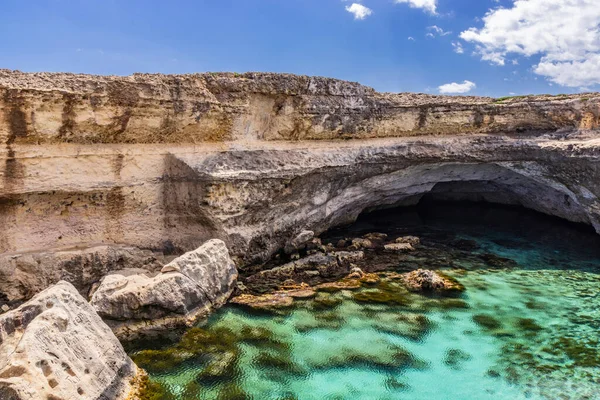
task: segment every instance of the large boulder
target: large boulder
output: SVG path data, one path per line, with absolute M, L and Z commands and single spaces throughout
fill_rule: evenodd
M 142 274 L 117 273 L 106 276 L 92 295 L 91 304 L 101 316 L 106 319 L 120 337 L 129 333 L 137 331 L 184 324 L 189 325 L 225 303 L 233 291 L 237 277 L 237 270 L 223 241 L 215 239 L 207 242 L 195 251 L 189 252 L 176 259 L 164 267 L 159 274 L 141 273 Z
M 0 316 L 0 400 L 33 399 L 107 399 L 119 399 L 127 397 L 131 389 L 130 382 L 137 372 L 136 367 L 110 329 L 71 284 L 62 281 L 37 295 L 19 308 Z

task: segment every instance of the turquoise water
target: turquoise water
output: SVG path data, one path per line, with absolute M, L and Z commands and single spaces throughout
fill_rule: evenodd
M 417 253 L 397 269 L 434 265 L 463 284 L 467 290 L 458 297 L 432 297 L 407 292 L 398 282 L 382 273 L 382 283 L 353 292 L 319 293 L 315 299 L 300 302 L 292 309 L 274 314 L 256 314 L 232 307 L 225 307 L 202 326 L 190 330 L 180 342 L 167 346 L 132 351 L 133 358 L 150 373 L 158 398 L 251 399 L 600 399 L 600 349 L 599 345 L 600 311 L 600 241 L 592 232 L 545 217 L 523 211 L 496 207 L 471 206 L 459 207 L 442 205 L 434 208 L 379 212 L 363 218 L 350 228 L 329 233 L 330 240 L 377 231 L 392 235 L 415 234 L 421 236 L 427 251 Z

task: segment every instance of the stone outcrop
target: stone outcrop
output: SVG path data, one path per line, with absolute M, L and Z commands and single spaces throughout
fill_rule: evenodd
M 405 285 L 409 290 L 413 291 L 434 292 L 432 291 L 443 292 L 459 292 L 464 290 L 463 286 L 455 280 L 435 271 L 419 269 L 419 270 L 414 271 L 404 274 L 402 278 Z
M 131 390 L 130 383 L 137 373 L 137 369 L 113 333 L 72 285 L 66 282 L 61 282 L 40 293 L 24 305 L 0 316 L 0 399 L 9 400 L 42 399 L 108 399 L 125 399 Z
M 349 252 L 343 251 L 338 251 L 324 254 L 320 253 L 313 254 L 298 260 L 270 269 L 265 270 L 247 277 L 244 282 L 245 286 L 254 292 L 262 293 L 272 291 L 281 287 L 282 283 L 301 284 L 315 285 L 325 280 L 330 280 L 340 278 L 348 274 L 353 267 L 353 263 L 363 259 L 364 255 L 362 251 Z
M 18 255 L 40 253 L 66 248 L 118 244 L 180 255 L 215 237 L 226 242 L 231 252 L 244 265 L 264 262 L 280 249 L 294 250 L 294 240 L 310 230 L 317 236 L 330 227 L 354 221 L 364 210 L 417 203 L 424 197 L 452 200 L 473 200 L 519 205 L 600 229 L 600 183 L 599 154 L 600 95 L 536 96 L 502 99 L 379 93 L 358 84 L 323 78 L 273 74 L 203 74 L 171 76 L 139 74 L 127 77 L 106 77 L 66 74 L 27 74 L 5 70 L 0 72 L 0 154 L 0 254 Z M 32 294 L 33 289 L 16 290 L 14 281 L 0 278 L 0 300 L 9 292 Z M 10 276 L 14 265 L 0 263 L 0 276 Z M 50 284 L 54 277 L 34 287 Z M 66 274 L 60 278 L 78 280 Z
M 126 246 L 96 246 L 82 249 L 73 248 L 54 251 L 32 252 L 0 255 L 0 287 L 4 297 L 0 301 L 17 302 L 30 298 L 35 294 L 48 287 L 62 280 L 70 282 L 79 290 L 81 294 L 86 295 L 93 284 L 101 279 L 110 272 L 122 269 L 126 266 L 130 268 L 142 268 L 150 272 L 159 271 L 164 264 L 164 256 L 150 251 Z
M 409 243 L 393 243 L 391 244 L 386 244 L 384 247 L 385 250 L 389 252 L 407 252 L 414 251 L 414 247 Z
M 314 231 L 302 231 L 294 238 L 290 242 L 285 245 L 284 249 L 286 253 L 290 254 L 304 247 L 305 247 L 306 243 L 310 241 L 314 238 Z
M 232 298 L 231 303 L 240 306 L 260 311 L 272 312 L 276 312 L 282 309 L 286 309 L 292 307 L 296 299 L 308 299 L 316 296 L 316 291 L 308 286 L 307 287 L 289 290 L 283 290 L 272 293 L 258 295 L 244 294 Z
M 159 274 L 116 273 L 106 276 L 92 295 L 91 304 L 99 314 L 115 329 L 115 333 L 121 337 L 141 331 L 180 325 L 191 325 L 198 319 L 205 316 L 225 303 L 233 291 L 237 277 L 237 269 L 230 257 L 225 243 L 219 240 L 210 240 L 196 250 L 185 254 L 165 266 Z

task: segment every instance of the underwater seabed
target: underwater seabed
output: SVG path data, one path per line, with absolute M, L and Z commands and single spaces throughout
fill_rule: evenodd
M 332 238 L 376 231 L 393 234 L 416 234 L 432 244 L 439 240 L 439 253 L 450 251 L 452 243 L 470 243 L 470 250 L 458 254 L 452 249 L 452 265 L 442 271 L 463 284 L 467 290 L 457 297 L 436 297 L 407 292 L 398 282 L 385 279 L 377 286 L 354 292 L 319 293 L 315 299 L 299 302 L 295 308 L 277 314 L 257 315 L 230 306 L 223 309 L 202 326 L 189 330 L 178 343 L 166 347 L 131 351 L 134 360 L 149 372 L 152 383 L 147 398 L 166 399 L 565 399 L 600 399 L 600 349 L 599 345 L 600 313 L 600 240 L 593 232 L 527 211 L 480 205 L 443 205 L 432 209 L 378 211 L 363 217 L 353 226 L 329 234 Z M 513 267 L 501 268 L 495 263 L 485 268 L 471 262 L 476 254 L 492 254 L 514 260 Z

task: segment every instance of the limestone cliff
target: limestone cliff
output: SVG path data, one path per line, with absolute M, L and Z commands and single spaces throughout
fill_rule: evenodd
M 6 144 L 88 143 L 192 143 L 243 139 L 278 140 L 360 138 L 411 136 L 428 134 L 451 135 L 462 133 L 514 133 L 554 131 L 564 129 L 594 129 L 600 125 L 599 95 L 595 94 L 576 96 L 537 96 L 498 100 L 490 98 L 435 96 L 420 94 L 384 94 L 359 84 L 326 78 L 264 73 L 248 73 L 244 74 L 216 73 L 185 75 L 136 74 L 126 77 L 113 77 L 52 73 L 27 74 L 0 69 L 0 136 Z
M 23 299 L 54 281 L 72 276 L 87 284 L 98 273 L 72 274 L 77 265 L 54 263 L 59 266 L 40 281 L 40 254 L 54 254 L 99 246 L 136 247 L 175 255 L 194 249 L 208 239 L 221 238 L 242 264 L 262 262 L 305 229 L 319 233 L 334 225 L 351 221 L 363 210 L 397 204 L 413 204 L 425 195 L 458 199 L 484 200 L 518 205 L 590 225 L 600 232 L 600 135 L 600 93 L 565 96 L 537 96 L 502 99 L 379 93 L 358 84 L 323 78 L 275 74 L 133 75 L 125 78 L 66 74 L 31 74 L 2 70 L 0 74 L 0 217 L 0 302 Z M 101 272 L 129 267 L 127 259 L 118 259 Z

